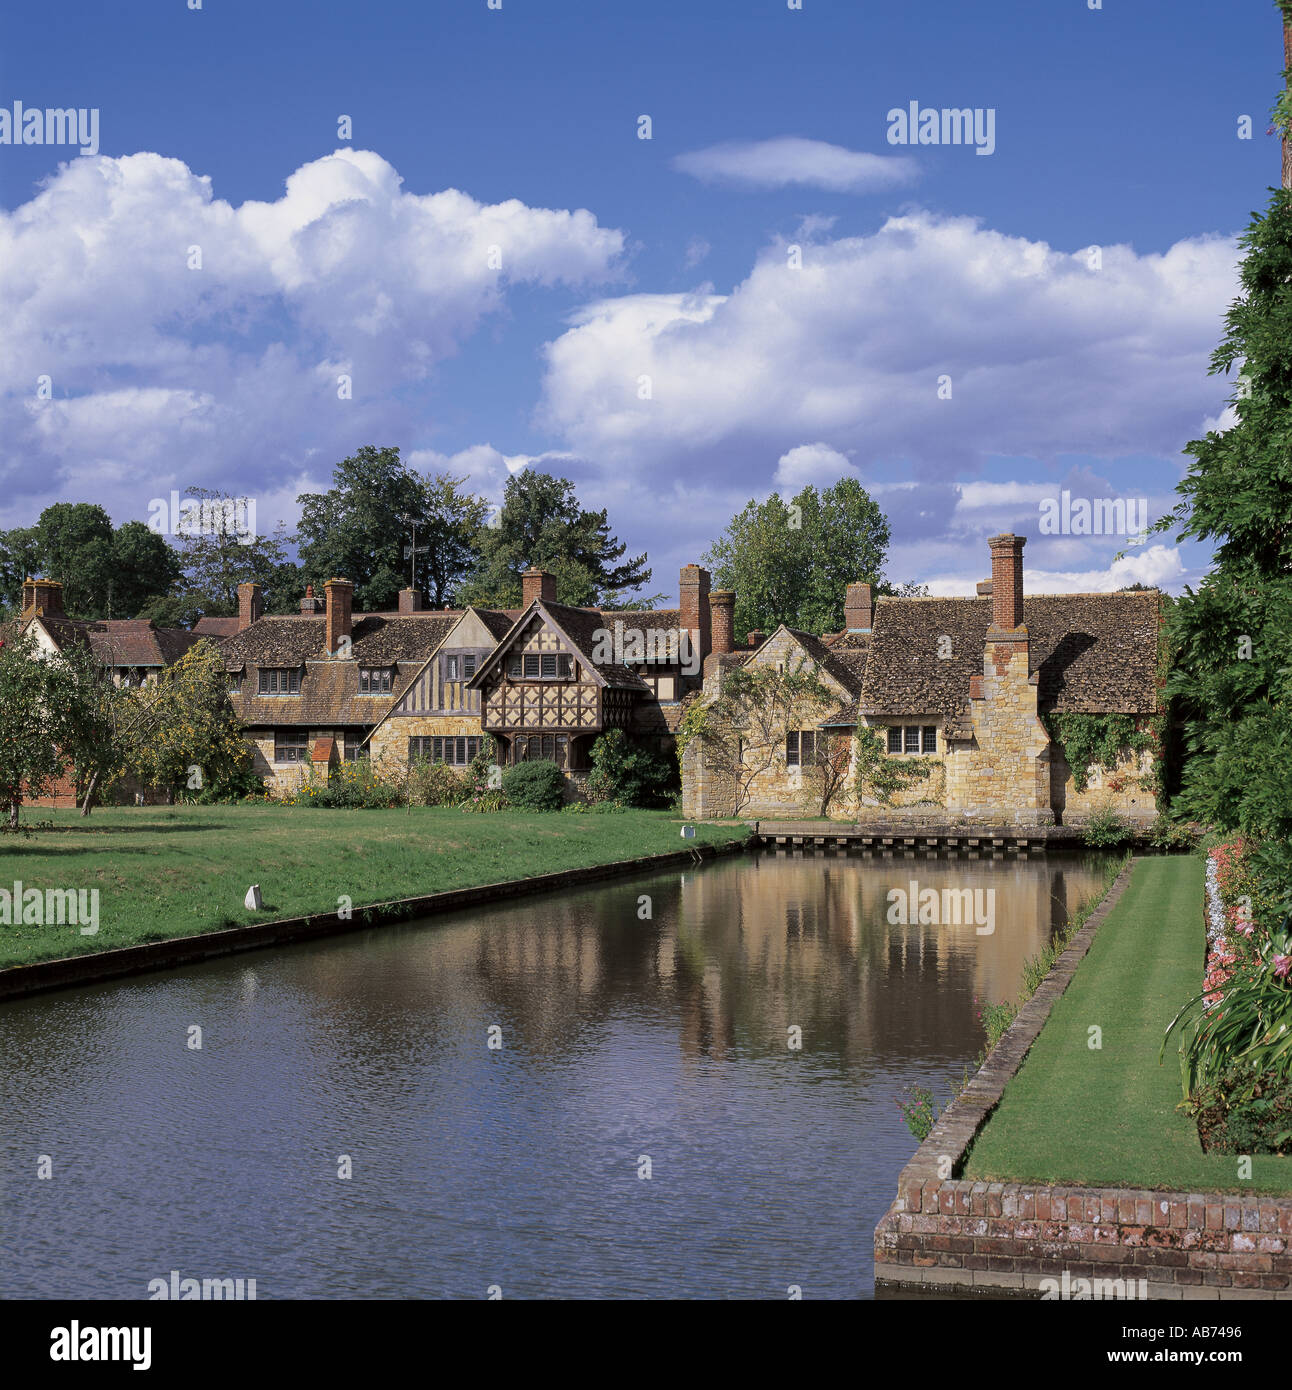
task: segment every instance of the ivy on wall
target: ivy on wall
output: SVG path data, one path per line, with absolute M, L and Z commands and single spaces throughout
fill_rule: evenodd
M 1151 750 L 1154 754 L 1154 791 L 1161 759 L 1158 755 L 1158 737 L 1154 728 L 1138 729 L 1133 716 L 1121 714 L 1052 713 L 1041 716 L 1052 739 L 1062 746 L 1077 792 L 1087 790 L 1090 765 L 1096 764 L 1111 772 L 1115 770 L 1128 752 L 1136 754 Z

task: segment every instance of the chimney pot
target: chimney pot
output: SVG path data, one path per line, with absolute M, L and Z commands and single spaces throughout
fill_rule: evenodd
M 23 586 L 22 597 L 22 616 L 45 614 L 52 616 L 64 616 L 62 588 L 61 582 L 47 579 L 36 579 L 28 577 Z
M 314 616 L 320 614 L 324 611 L 324 602 L 314 595 L 312 584 L 307 584 L 305 595 L 300 604 L 300 611 L 303 616 Z
M 679 628 L 690 631 L 693 648 L 702 666 L 712 649 L 712 639 L 709 573 L 698 565 L 692 564 L 681 567 L 679 583 Z
M 1022 555 L 1025 539 L 1010 533 L 1005 533 L 989 539 L 992 567 L 992 581 L 993 627 L 997 630 L 1008 631 L 1018 628 L 1023 622 L 1023 566 Z
M 726 590 L 712 590 L 709 596 L 710 606 L 711 650 L 712 654 L 726 654 L 734 649 L 734 606 L 736 595 L 734 591 Z

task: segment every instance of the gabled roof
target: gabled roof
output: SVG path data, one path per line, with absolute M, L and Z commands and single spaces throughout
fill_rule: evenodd
M 541 617 L 563 636 L 599 685 L 648 692 L 649 688 L 644 681 L 620 662 L 597 660 L 598 634 L 613 629 L 613 620 L 625 618 L 623 613 L 580 608 L 535 599 L 516 619 L 490 655 L 467 684 L 469 688 L 482 689 L 484 679 L 500 662 L 535 616 Z
M 155 627 L 150 620 L 79 620 L 43 613 L 22 622 L 20 627 L 39 621 L 60 651 L 73 645 L 86 644 L 104 667 L 163 667 L 174 663 L 202 638 L 201 634 L 182 628 Z
M 1028 630 L 1030 666 L 1038 686 L 1040 711 L 1145 714 L 1157 711 L 1159 700 L 1156 675 L 1160 596 L 1155 590 L 1113 593 L 1024 596 L 1023 621 Z M 985 638 L 992 621 L 991 598 L 882 598 L 876 604 L 873 630 L 861 691 L 861 709 L 867 714 L 939 715 L 957 719 L 968 707 L 970 677 L 981 674 Z M 939 656 L 939 638 L 950 638 L 950 656 Z

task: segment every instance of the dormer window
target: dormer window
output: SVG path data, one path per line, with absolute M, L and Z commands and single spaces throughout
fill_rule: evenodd
M 299 667 L 291 668 L 260 668 L 259 673 L 258 694 L 263 695 L 276 696 L 299 695 L 300 689 L 301 671 Z
M 359 671 L 359 693 L 364 694 L 386 694 L 391 692 L 393 681 L 393 667 L 361 667 Z
M 507 675 L 513 679 L 533 680 L 538 679 L 570 679 L 572 675 L 572 657 L 567 654 L 553 653 L 524 653 L 509 656 L 507 662 Z

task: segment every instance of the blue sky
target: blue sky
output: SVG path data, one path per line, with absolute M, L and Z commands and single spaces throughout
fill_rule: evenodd
M 567 475 L 656 566 L 651 588 L 667 592 L 747 498 L 852 473 L 879 498 L 894 523 L 889 575 L 958 593 L 987 570 L 986 536 L 1004 528 L 1027 534 L 1032 589 L 1095 588 L 1139 578 L 1177 588 L 1205 568 L 1206 553 L 1154 542 L 1109 569 L 1125 538 L 1039 535 L 1038 508 L 1045 495 L 1148 497 L 1153 516 L 1171 503 L 1183 444 L 1221 416 L 1228 388 L 1204 371 L 1234 285 L 1234 240 L 1279 174 L 1278 143 L 1265 133 L 1282 63 L 1278 14 L 1269 0 L 1055 0 L 897 6 L 826 0 L 621 4 L 466 0 L 371 4 L 154 0 L 122 6 L 74 3 L 10 13 L 0 57 L 0 106 L 98 108 L 100 151 L 0 144 L 0 527 L 29 523 L 52 500 L 100 500 L 119 522 L 147 515 L 150 498 L 196 483 L 255 496 L 262 528 L 295 516 L 295 493 L 326 484 L 332 463 L 363 443 L 397 444 L 418 467 L 453 467 L 490 496 L 526 461 Z M 995 111 L 996 148 L 890 145 L 887 112 L 910 104 Z M 352 376 L 353 399 L 335 398 L 340 374 Z M 51 377 L 52 400 L 35 400 L 39 376 Z

